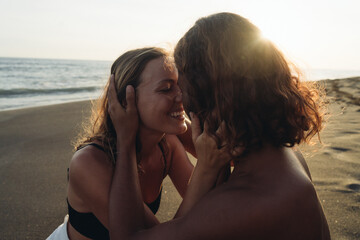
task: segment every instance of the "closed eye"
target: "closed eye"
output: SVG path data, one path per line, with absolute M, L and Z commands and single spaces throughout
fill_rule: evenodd
M 159 89 L 161 90 L 158 91 L 163 92 L 168 92 L 172 90 L 172 84 L 168 83 L 167 82 L 166 86 L 165 86 Z
M 161 89 L 160 92 L 167 92 L 171 91 L 171 88 L 164 88 L 166 89 Z

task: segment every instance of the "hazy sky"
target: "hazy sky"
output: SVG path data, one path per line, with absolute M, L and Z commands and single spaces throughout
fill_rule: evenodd
M 133 48 L 152 45 L 161 46 L 175 45 L 177 41 L 193 24 L 200 17 L 214 13 L 224 11 L 234 12 L 248 18 L 260 28 L 267 37 L 273 41 L 297 64 L 312 68 L 343 69 L 360 70 L 360 0 L 354 0 L 247 0 L 222 0 L 218 1 L 206 0 L 161 0 L 157 1 L 145 0 L 37 0 L 0 0 L 0 57 L 22 57 L 105 60 L 114 60 L 124 51 Z

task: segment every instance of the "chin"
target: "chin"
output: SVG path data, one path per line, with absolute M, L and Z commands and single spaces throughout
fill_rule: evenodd
M 174 130 L 168 132 L 168 134 L 178 135 L 181 134 L 185 133 L 187 130 L 187 126 L 185 122 L 180 126 L 179 125 L 176 129 L 172 129 Z
M 185 122 L 184 121 L 184 126 L 183 124 L 182 128 L 178 134 L 181 134 L 186 132 L 187 130 L 187 126 Z

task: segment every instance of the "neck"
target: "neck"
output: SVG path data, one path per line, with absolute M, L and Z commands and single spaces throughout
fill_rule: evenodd
M 267 145 L 256 151 L 248 153 L 245 157 L 242 157 L 235 161 L 234 162 L 234 169 L 233 173 L 234 177 L 239 176 L 259 176 L 271 172 L 274 168 L 278 168 L 282 165 L 284 157 L 285 150 L 283 147 L 279 148 L 274 147 L 269 145 Z
M 163 133 L 148 129 L 142 126 L 140 126 L 138 136 L 141 145 L 141 149 L 140 156 L 145 159 L 153 153 L 158 144 L 164 136 L 165 134 Z

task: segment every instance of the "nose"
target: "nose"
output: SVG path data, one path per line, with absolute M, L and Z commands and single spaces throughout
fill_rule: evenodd
M 177 102 L 181 102 L 182 100 L 182 92 L 180 88 L 178 86 L 178 88 L 175 94 L 175 101 Z

